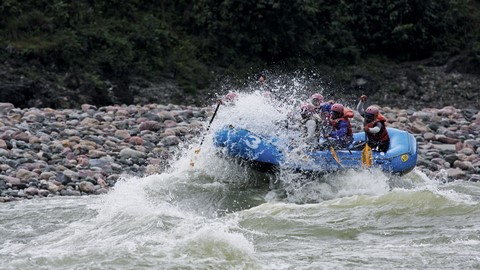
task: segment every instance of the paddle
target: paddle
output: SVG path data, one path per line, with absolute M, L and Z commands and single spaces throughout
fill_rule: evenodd
M 211 125 L 214 119 L 221 104 L 219 101 L 218 103 L 211 118 L 207 127 L 205 133 L 209 131 Z M 205 134 L 204 134 L 200 143 L 198 147 L 199 148 L 194 151 L 195 154 L 199 154 L 201 150 L 201 147 L 203 143 L 205 138 Z M 194 163 L 192 159 L 190 162 L 191 167 L 192 166 L 194 166 Z
M 365 131 L 365 144 L 362 150 L 361 157 L 362 164 L 364 167 L 368 167 L 372 166 L 372 150 L 371 148 L 368 144 L 367 131 Z M 363 116 L 363 125 L 364 127 L 366 123 L 365 114 L 365 110 L 364 103 L 362 104 Z
M 217 105 L 215 110 L 210 121 L 209 122 L 209 123 L 205 132 L 206 133 L 207 132 L 208 132 L 213 121 L 221 104 L 220 101 Z M 201 141 L 199 145 L 199 148 L 195 150 L 195 153 L 198 154 L 200 152 L 202 144 L 203 144 L 205 137 L 205 133 L 204 135 L 204 136 L 203 136 Z

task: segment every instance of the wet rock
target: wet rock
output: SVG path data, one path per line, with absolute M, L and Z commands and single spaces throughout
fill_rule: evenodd
M 161 129 L 162 127 L 160 123 L 156 121 L 153 121 L 149 120 L 151 121 L 146 121 L 141 123 L 139 127 L 140 132 L 141 131 L 144 130 L 157 131 Z
M 430 132 L 427 132 L 423 134 L 423 138 L 426 140 L 431 141 L 429 140 L 434 140 L 435 138 L 435 134 L 434 134 Z
M 63 196 L 81 196 L 81 192 L 77 190 L 64 189 L 60 191 L 60 195 Z
M 411 132 L 416 133 L 422 133 L 422 134 L 427 132 L 428 130 L 428 129 L 425 124 L 421 123 L 423 122 L 416 121 L 414 123 L 413 121 L 411 128 Z
M 129 148 L 125 148 L 121 150 L 119 154 L 120 158 L 141 158 L 145 157 L 145 153 Z
M 442 143 L 449 144 L 455 144 L 460 141 L 457 139 L 448 137 L 444 135 L 437 135 L 435 138 L 437 141 Z
M 175 121 L 175 118 L 172 113 L 165 110 L 166 111 L 162 111 L 158 113 L 158 116 L 160 120 L 158 121 L 163 122 L 166 120 L 170 120 Z
M 465 155 L 470 155 L 474 154 L 474 153 L 473 149 L 469 148 L 464 148 L 459 151 L 458 152 Z
M 0 103 L 0 114 L 5 114 L 7 113 L 15 108 L 13 104 L 12 103 L 8 103 L 2 102 L 4 103 Z
M 471 175 L 469 179 L 469 181 L 474 182 L 480 182 L 480 175 L 476 174 L 475 175 Z
M 162 138 L 159 144 L 160 144 L 164 146 L 172 146 L 177 145 L 181 143 L 180 139 L 176 136 L 172 135 L 174 136 L 169 136 Z
M 25 189 L 25 193 L 29 195 L 37 195 L 38 193 L 38 188 L 34 187 L 29 187 Z
M 0 180 L 0 192 L 3 190 L 7 189 L 7 186 L 5 180 L 1 179 Z
M 114 137 L 115 135 L 115 137 L 125 141 L 129 139 L 131 137 L 130 133 L 126 130 L 117 130 L 116 129 Z
M 46 197 L 49 196 L 50 193 L 51 192 L 45 189 L 39 189 L 38 191 L 38 195 L 42 197 Z
M 166 128 L 170 128 L 175 127 L 178 125 L 176 121 L 170 120 L 165 120 L 164 123 Z
M 0 157 L 10 157 L 10 151 L 9 151 L 5 149 L 0 148 Z
M 19 187 L 21 186 L 25 187 L 26 185 L 26 184 L 22 182 L 19 178 L 10 176 L 5 176 L 3 180 L 10 186 L 15 186 Z
M 79 190 L 86 193 L 91 193 L 95 191 L 94 184 L 90 183 L 92 182 L 85 181 L 83 181 L 79 183 Z
M 439 124 L 437 123 L 431 123 L 427 125 L 428 128 L 434 132 L 437 132 L 439 128 Z
M 28 180 L 32 177 L 32 173 L 30 171 L 23 169 L 18 169 L 18 170 L 15 176 L 19 179 L 24 182 Z
M 57 191 L 61 190 L 61 188 L 53 183 L 52 182 L 48 182 L 46 188 L 49 192 L 54 193 L 58 192 Z
M 428 160 L 427 160 L 420 158 L 418 159 L 417 160 L 417 166 L 424 166 L 424 167 L 434 171 L 438 170 L 438 165 Z
M 7 150 L 8 149 L 7 144 L 5 141 L 6 140 L 0 139 L 0 148 L 3 149 Z
M 448 177 L 454 179 L 454 180 L 463 179 L 465 178 L 466 174 L 464 171 L 458 168 L 454 168 L 452 169 L 448 169 L 447 172 Z
M 473 170 L 473 166 L 471 162 L 467 161 L 463 161 L 457 160 L 453 163 L 453 167 L 458 168 L 459 168 L 465 171 L 472 170 Z
M 71 177 L 67 175 L 62 172 L 58 173 L 57 174 L 55 180 L 62 184 L 62 185 L 66 185 L 71 182 L 72 182 L 72 178 Z
M 11 169 L 11 167 L 7 164 L 0 164 L 0 172 L 5 172 Z
M 459 159 L 457 155 L 455 154 L 449 154 L 451 155 L 446 155 L 444 158 L 446 162 L 447 162 L 451 165 L 453 166 L 454 162 L 458 160 Z
M 109 155 L 106 152 L 98 150 L 89 150 L 88 155 L 89 157 L 94 158 L 98 158 L 103 157 Z
M 142 138 L 138 136 L 134 136 L 129 139 L 129 143 L 133 145 L 143 145 L 144 143 L 144 142 L 143 138 Z
M 48 179 L 53 178 L 54 178 L 56 174 L 53 172 L 42 172 L 40 175 L 40 179 L 50 180 Z
M 95 194 L 97 195 L 106 194 L 108 193 L 108 189 L 104 188 L 100 188 L 100 189 L 95 190 Z
M 29 135 L 27 133 L 23 132 L 18 132 L 12 135 L 12 139 L 19 141 L 22 141 L 28 143 L 29 141 Z

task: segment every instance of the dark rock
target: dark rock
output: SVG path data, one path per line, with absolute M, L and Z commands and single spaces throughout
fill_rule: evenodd
M 480 182 L 480 175 L 476 174 L 472 175 L 471 175 L 469 179 L 469 181 L 474 182 Z
M 438 165 L 430 161 L 426 160 L 422 158 L 418 158 L 417 162 L 417 166 L 423 166 L 431 170 L 436 171 L 438 170 Z
M 38 187 L 39 185 L 39 181 L 36 179 L 35 178 L 31 178 L 28 184 L 29 187 Z
M 6 182 L 2 179 L 0 179 L 0 191 L 3 190 L 7 189 L 7 187 Z
M 432 131 L 436 132 L 439 128 L 439 125 L 438 124 L 433 122 L 434 123 L 431 123 L 427 125 L 429 129 L 430 128 Z
M 69 176 L 61 172 L 59 174 L 58 172 L 55 179 L 63 185 L 66 185 L 72 182 L 72 178 Z
M 60 195 L 63 196 L 81 196 L 81 192 L 77 190 L 64 189 L 60 191 Z
M 141 131 L 144 130 L 156 131 L 160 130 L 162 126 L 161 125 L 159 122 L 155 121 L 153 121 L 149 120 L 141 123 L 138 129 Z
M 17 197 L 18 195 L 19 190 L 6 190 L 2 192 L 2 196 L 6 196 Z
M 149 112 L 146 113 L 142 115 L 142 116 L 152 121 L 159 122 L 161 121 L 161 118 L 156 114 Z
M 451 165 L 453 166 L 454 162 L 459 159 L 457 155 L 455 154 L 448 154 L 450 155 L 446 155 L 444 158 L 446 162 L 447 161 Z
M 474 116 L 478 113 L 478 109 L 474 108 L 467 108 L 462 110 L 462 113 L 464 117 L 467 121 L 471 121 L 473 117 Z
M 83 138 L 85 140 L 96 142 L 94 143 L 101 145 L 105 143 L 105 138 L 99 137 L 101 136 L 88 135 Z
M 460 141 L 457 139 L 448 137 L 444 135 L 438 135 L 437 137 L 436 135 L 436 140 L 443 143 L 450 144 L 455 144 Z

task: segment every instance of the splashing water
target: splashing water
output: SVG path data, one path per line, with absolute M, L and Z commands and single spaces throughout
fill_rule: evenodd
M 173 167 L 177 171 L 187 170 L 192 177 L 197 178 L 207 177 L 218 183 L 243 184 L 247 185 L 252 182 L 255 187 L 263 181 L 268 183 L 269 192 L 264 199 L 268 201 L 285 201 L 297 203 L 313 203 L 347 196 L 360 195 L 378 195 L 386 193 L 395 188 L 405 188 L 412 189 L 418 186 L 421 181 L 412 180 L 416 173 L 412 173 L 404 177 L 391 177 L 376 169 L 361 172 L 351 171 L 314 177 L 282 169 L 277 175 L 268 175 L 256 173 L 236 163 L 218 156 L 213 145 L 213 135 L 215 131 L 229 125 L 246 129 L 255 134 L 267 136 L 274 135 L 284 141 L 288 141 L 295 145 L 301 146 L 306 144 L 295 128 L 290 128 L 286 125 L 299 120 L 299 105 L 308 101 L 312 87 L 312 82 L 302 75 L 297 77 L 281 77 L 271 79 L 275 83 L 266 89 L 256 85 L 250 85 L 241 91 L 237 91 L 238 96 L 234 103 L 220 106 L 220 107 L 208 133 L 204 134 L 205 138 L 200 155 L 194 154 L 195 143 L 182 150 L 183 154 Z M 324 94 L 325 89 L 317 85 L 314 91 Z M 193 160 L 195 165 L 188 168 L 187 163 Z

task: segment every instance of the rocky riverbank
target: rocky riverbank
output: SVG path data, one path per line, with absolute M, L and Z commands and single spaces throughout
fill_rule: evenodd
M 60 110 L 31 108 L 27 109 L 19 109 L 8 103 L 0 103 L 0 202 L 26 198 L 43 197 L 59 195 L 66 196 L 77 196 L 87 194 L 105 194 L 123 174 L 134 175 L 144 175 L 161 171 L 167 165 L 179 144 L 196 136 L 203 126 L 207 112 L 212 109 L 175 105 L 117 106 L 97 107 L 85 104 L 81 110 L 64 109 Z
M 39 197 L 58 196 L 75 196 L 106 193 L 123 174 L 142 175 L 159 172 L 167 166 L 179 144 L 186 142 L 198 135 L 213 111 L 209 106 L 205 108 L 179 105 L 110 106 L 100 107 L 84 104 L 80 110 L 67 109 L 61 110 L 31 108 L 27 109 L 15 108 L 11 103 L 0 103 L 0 202 Z M 409 131 L 416 135 L 420 153 L 417 166 L 431 178 L 441 181 L 463 180 L 472 181 L 480 181 L 480 112 L 475 109 L 459 109 L 452 107 L 437 109 L 430 108 L 419 111 L 399 109 L 385 107 L 381 109 L 389 120 L 390 126 Z M 361 118 L 354 121 L 355 130 L 360 130 Z

